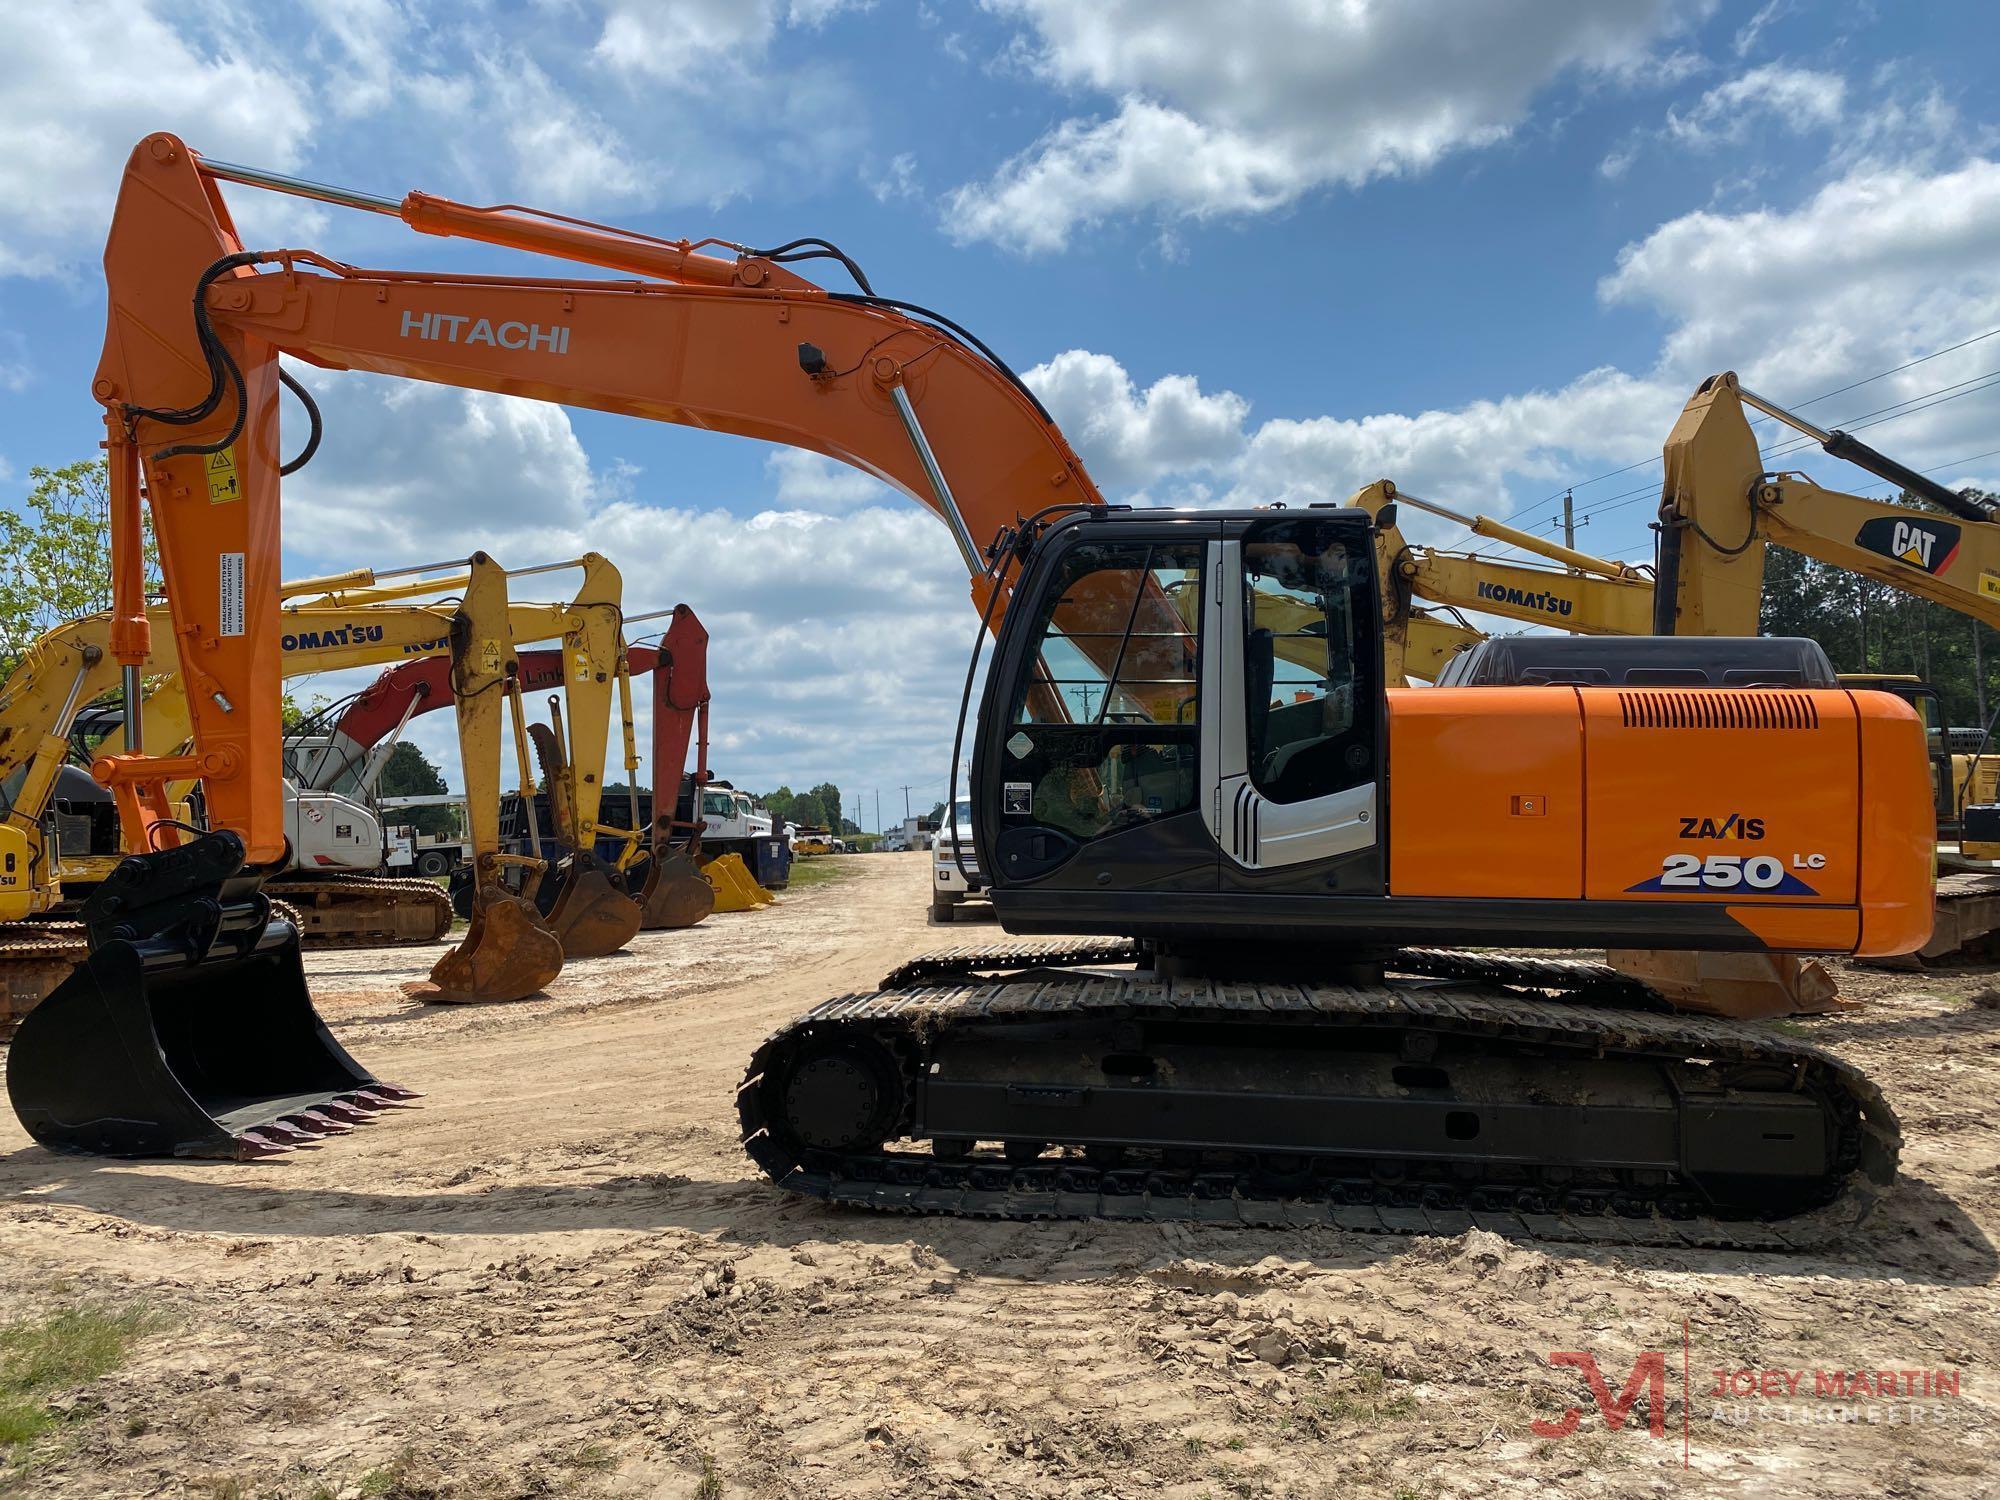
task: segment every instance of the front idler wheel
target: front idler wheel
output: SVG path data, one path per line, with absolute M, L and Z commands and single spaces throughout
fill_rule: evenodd
M 877 1044 L 864 1040 L 847 1040 L 807 1048 L 785 1071 L 777 1083 L 774 1119 L 776 1130 L 802 1150 L 844 1155 L 872 1152 L 899 1134 L 905 1092 L 894 1059 Z

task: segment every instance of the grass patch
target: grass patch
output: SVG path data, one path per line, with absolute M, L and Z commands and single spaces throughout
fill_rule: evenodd
M 794 891 L 832 884 L 852 877 L 855 871 L 844 856 L 796 857 L 791 866 L 787 891 Z
M 14 1448 L 32 1442 L 62 1418 L 47 1404 L 53 1396 L 99 1379 L 122 1365 L 137 1340 L 159 1324 L 155 1314 L 141 1304 L 120 1309 L 80 1306 L 63 1309 L 43 1318 L 18 1320 L 0 1327 L 0 1448 Z
M 1417 1408 L 1415 1397 L 1406 1390 L 1392 1395 L 1387 1390 L 1387 1380 L 1379 1369 L 1359 1370 L 1352 1379 L 1307 1395 L 1300 1408 L 1300 1422 L 1317 1437 L 1324 1437 L 1335 1429 L 1350 1423 L 1377 1423 L 1409 1417 Z
M 570 1468 L 592 1471 L 608 1470 L 616 1465 L 616 1458 L 605 1444 L 598 1442 L 591 1442 L 574 1449 L 560 1456 L 559 1461 Z
M 712 1454 L 702 1453 L 698 1455 L 701 1473 L 695 1490 L 696 1500 L 719 1500 L 725 1491 Z

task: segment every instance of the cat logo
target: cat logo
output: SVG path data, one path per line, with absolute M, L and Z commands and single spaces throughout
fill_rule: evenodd
M 1962 528 L 1954 524 L 1926 517 L 1912 519 L 1877 517 L 1865 522 L 1857 534 L 1856 545 L 1937 576 L 1945 571 L 1957 555 Z

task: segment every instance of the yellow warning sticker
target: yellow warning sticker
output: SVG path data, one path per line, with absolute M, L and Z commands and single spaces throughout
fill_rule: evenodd
M 235 501 L 242 497 L 233 445 L 210 455 L 207 461 L 207 486 L 211 504 L 220 504 Z
M 2000 576 L 1992 573 L 1982 572 L 1979 577 L 1978 587 L 1981 594 L 1990 597 L 2000 598 Z
M 502 655 L 498 641 L 489 638 L 481 641 L 481 663 L 485 673 L 497 676 L 502 670 Z

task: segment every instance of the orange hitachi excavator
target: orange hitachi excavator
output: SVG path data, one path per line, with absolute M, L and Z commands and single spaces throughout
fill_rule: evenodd
M 199 1066 L 210 1020 L 189 974 L 266 964 L 226 983 L 237 1022 L 257 1004 L 310 1019 L 294 941 L 257 898 L 257 873 L 280 854 L 276 643 L 280 474 L 279 359 L 509 393 L 799 445 L 863 468 L 935 511 L 952 531 L 995 652 L 971 737 L 975 840 L 999 920 L 1012 933 L 1087 935 L 930 957 L 810 1012 L 757 1049 L 736 1099 L 747 1151 L 783 1190 L 868 1207 L 994 1215 L 1107 1215 L 1428 1230 L 1473 1224 L 1627 1243 L 1799 1245 L 1841 1230 L 1892 1175 L 1900 1136 L 1880 1093 L 1845 1062 L 1765 1030 L 1637 1008 L 1630 985 L 1594 966 L 1428 948 L 1434 942 L 1901 953 L 1921 941 L 1930 916 L 1929 797 L 1920 726 L 1908 707 L 1877 693 L 1604 685 L 1392 692 L 1383 688 L 1371 520 L 1353 509 L 1167 511 L 1108 506 L 1033 393 L 984 344 L 940 314 L 875 293 L 850 257 L 818 239 L 766 249 L 659 239 L 514 207 L 475 209 L 421 193 L 389 201 L 207 160 L 162 133 L 131 156 L 105 254 L 111 322 L 94 392 L 105 409 L 114 513 L 114 654 L 136 664 L 147 646 L 138 554 L 140 492 L 151 505 L 196 732 L 189 757 L 120 756 L 95 768 L 147 835 L 117 896 L 88 915 L 97 983 L 45 1003 L 167 1052 L 196 1106 L 241 1122 L 290 1101 L 239 1073 L 217 1094 Z M 245 248 L 224 203 L 225 183 L 257 185 L 615 272 L 628 280 L 367 270 L 309 251 Z M 39 1140 L 77 1150 L 228 1150 L 226 1131 L 181 1141 L 105 1066 L 86 1090 L 72 1062 L 68 1113 L 15 1104 Z M 185 843 L 162 815 L 161 783 L 201 776 L 215 832 Z M 1704 858 L 1702 819 L 1757 818 L 1766 835 L 1755 857 Z M 860 289 L 829 292 L 791 269 L 813 258 L 844 265 Z M 41 1075 L 25 1026 L 9 1071 Z

